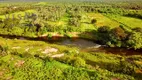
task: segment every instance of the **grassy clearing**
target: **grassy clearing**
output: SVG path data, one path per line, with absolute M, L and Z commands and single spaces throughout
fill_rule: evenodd
M 48 24 L 54 26 L 53 28 L 58 27 L 56 26 L 63 27 L 63 29 L 71 28 L 72 30 L 72 32 L 82 32 L 94 30 L 98 29 L 95 27 L 96 26 L 90 23 L 91 20 L 87 18 L 80 20 L 80 26 L 77 27 L 73 25 L 69 25 L 68 23 L 70 18 L 69 14 L 65 14 L 65 15 L 61 17 L 61 19 L 55 22 L 51 21 L 47 21 Z M 86 13 L 82 14 L 83 17 L 88 17 L 84 14 Z
M 120 24 L 117 22 L 113 21 L 110 19 L 106 17 L 99 13 L 88 13 L 88 16 L 92 18 L 95 18 L 97 21 L 96 25 L 97 27 L 104 26 L 110 26 L 111 28 L 118 27 Z
M 140 27 L 141 27 L 142 23 L 142 20 L 140 19 L 129 17 L 122 16 L 118 15 L 114 15 L 108 14 L 106 15 L 115 20 L 116 20 L 116 21 L 121 23 L 133 29 L 133 28 Z

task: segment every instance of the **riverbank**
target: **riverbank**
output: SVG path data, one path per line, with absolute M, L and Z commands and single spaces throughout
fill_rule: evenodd
M 47 38 L 54 40 L 61 38 L 70 38 L 74 39 L 78 38 L 76 39 L 82 38 L 90 40 L 95 40 L 95 37 L 92 32 L 69 32 L 61 34 L 57 32 L 50 32 L 46 33 L 42 35 L 38 36 L 39 37 L 45 39 L 49 39 Z
M 69 32 L 62 34 L 61 34 L 57 32 L 49 32 L 41 35 L 29 36 L 15 35 L 4 34 L 0 34 L 1 37 L 8 38 L 18 38 L 22 37 L 28 39 L 33 39 L 37 40 L 35 39 L 49 40 L 61 40 L 63 38 L 78 39 L 80 38 L 90 40 L 95 40 L 95 37 L 92 32 L 81 32 L 83 33 L 79 32 Z

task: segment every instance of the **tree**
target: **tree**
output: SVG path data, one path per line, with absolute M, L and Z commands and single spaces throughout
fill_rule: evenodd
M 80 22 L 78 18 L 73 18 L 69 19 L 69 20 L 68 24 L 71 25 L 76 26 L 76 27 L 80 26 Z
M 108 26 L 103 26 L 98 28 L 98 32 L 104 33 L 108 33 L 110 31 L 110 27 Z
M 3 28 L 7 28 L 9 32 L 13 27 L 20 25 L 18 24 L 20 24 L 20 20 L 15 18 L 11 19 L 13 18 L 8 18 L 10 19 L 6 19 L 2 22 L 4 23 Z
M 117 39 L 120 40 L 124 40 L 127 36 L 127 35 L 124 30 L 120 27 L 117 27 L 111 30 L 112 36 L 113 36 Z
M 91 22 L 91 24 L 93 24 L 97 22 L 97 20 L 96 19 L 92 19 Z
M 101 44 L 105 44 L 109 42 L 107 41 L 110 41 L 110 35 L 109 37 L 110 31 L 110 27 L 106 26 L 101 26 L 103 27 L 99 27 L 98 30 L 97 37 L 97 41 L 101 43 Z
M 142 32 L 142 28 L 138 27 L 137 27 L 133 29 L 134 31 L 138 32 Z

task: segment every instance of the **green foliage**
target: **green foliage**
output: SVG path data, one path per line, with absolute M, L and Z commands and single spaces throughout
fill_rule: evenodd
M 52 38 L 53 35 L 52 34 L 48 34 L 47 36 L 48 38 Z
M 97 20 L 96 19 L 92 19 L 91 22 L 91 24 L 93 24 L 97 22 Z
M 136 71 L 137 70 L 141 69 L 142 67 L 139 66 L 139 68 L 137 65 L 140 64 L 139 61 L 141 61 L 142 59 L 140 56 L 129 56 L 125 57 L 123 56 L 110 54 L 100 53 L 91 53 L 93 54 L 87 53 L 83 53 L 79 55 L 83 57 L 81 58 L 83 58 L 87 60 L 86 63 L 87 64 L 91 64 L 89 65 L 94 66 L 92 67 L 96 69 L 101 68 L 106 69 L 112 72 L 119 73 L 127 74 L 130 75 L 134 76 L 138 74 Z M 136 62 L 138 61 L 138 63 L 138 64 L 135 63 L 136 60 Z
M 24 33 L 23 29 L 22 29 L 18 27 L 13 27 L 11 31 L 10 31 L 12 35 L 16 35 L 15 34 L 20 36 Z
M 11 19 L 6 19 L 2 22 L 5 24 L 3 28 L 8 28 L 9 29 L 15 26 L 19 25 L 19 20 L 15 18 L 13 19 L 9 18 Z
M 116 39 L 120 40 L 124 40 L 127 36 L 127 35 L 124 30 L 120 27 L 118 27 L 111 30 L 112 31 L 112 35 L 114 35 Z
M 102 44 L 106 44 L 109 40 L 110 42 L 110 27 L 106 26 L 104 26 L 99 28 L 98 27 L 98 31 L 96 35 L 97 37 L 97 41 L 101 42 Z
M 141 8 L 142 10 L 141 4 L 136 3 L 112 3 L 108 4 L 102 3 L 85 2 L 81 3 L 48 3 L 42 2 L 40 3 L 14 4 L 10 3 L 7 5 L 3 6 L 0 3 L 0 34 L 6 35 L 27 36 L 33 37 L 36 36 L 40 36 L 49 32 L 47 36 L 48 38 L 52 38 L 53 34 L 49 34 L 55 32 L 62 34 L 69 37 L 73 37 L 74 34 L 66 34 L 72 32 L 77 32 L 81 34 L 86 34 L 88 39 L 88 36 L 92 36 L 101 44 L 109 45 L 111 47 L 125 47 L 138 49 L 142 49 L 142 29 L 140 28 L 141 24 L 142 13 Z M 55 55 L 53 54 L 42 54 L 43 48 L 47 46 L 51 48 L 51 44 L 39 42 L 29 41 L 25 40 L 18 42 L 16 40 L 8 40 L 8 43 L 13 46 L 20 46 L 20 49 L 10 49 L 10 47 L 6 45 L 6 47 L 3 43 L 7 43 L 6 39 L 1 38 L 0 45 L 0 79 L 3 80 L 15 79 L 18 80 L 42 80 L 46 79 L 53 80 L 112 80 L 116 79 L 121 80 L 132 80 L 137 79 L 137 80 L 141 79 L 142 73 L 141 75 L 142 65 L 142 60 L 141 56 L 123 56 L 101 53 L 85 52 L 73 48 L 72 46 L 66 47 L 68 46 L 63 46 L 52 44 L 52 47 L 56 47 L 60 49 L 57 53 L 62 53 L 66 55 L 58 58 L 53 58 L 49 55 Z M 24 20 L 20 20 L 15 18 L 4 19 L 4 15 L 11 13 L 11 14 L 16 13 L 20 11 L 23 13 L 30 8 L 35 11 L 29 16 Z M 118 26 L 119 24 L 124 25 L 119 27 Z M 91 35 L 88 32 L 95 34 Z M 134 6 L 133 4 L 138 4 Z M 96 31 L 94 30 L 99 29 Z
M 133 32 L 129 37 L 128 44 L 129 46 L 135 48 L 135 49 L 139 49 L 142 48 L 142 33 L 140 32 Z
M 106 26 L 98 28 L 98 32 L 95 33 L 96 37 L 97 37 L 97 41 L 101 43 L 101 44 L 105 44 L 110 46 L 111 47 L 125 47 L 138 49 L 142 48 L 141 46 L 142 46 L 141 40 L 142 36 L 141 38 L 142 34 L 141 36 L 141 30 L 140 28 L 132 29 L 135 31 L 131 32 L 128 32 L 124 29 L 120 27 L 118 27 L 111 29 L 108 27 L 104 27 Z M 136 31 L 138 32 L 135 32 Z
M 78 67 L 85 67 L 86 63 L 82 58 L 76 57 L 78 58 L 73 59 L 72 64 L 73 66 Z
M 142 79 L 138 77 L 142 74 L 138 71 L 142 69 L 141 63 L 142 57 L 141 59 L 141 55 L 137 56 L 122 56 L 118 55 L 101 53 L 87 52 L 83 52 L 81 51 L 77 48 L 64 46 L 53 44 L 46 43 L 41 41 L 33 41 L 25 40 L 9 39 L 8 42 L 9 46 L 11 46 L 11 48 L 9 47 L 8 51 L 5 52 L 5 55 L 0 55 L 0 72 L 2 72 L 2 76 L 0 76 L 0 79 L 8 79 L 6 78 L 15 79 L 50 79 L 54 80 L 54 79 L 58 80 L 65 79 L 76 79 L 74 80 L 80 79 L 78 80 L 82 79 L 91 80 L 89 79 L 98 80 L 102 79 L 105 80 L 113 79 L 115 78 L 125 80 L 129 79 L 127 80 Z M 64 56 L 55 58 L 53 58 L 49 55 L 41 53 L 47 47 L 55 47 L 59 49 L 59 53 L 58 51 L 57 54 L 64 53 Z M 2 38 L 0 38 L 0 44 L 4 44 L 6 39 Z M 28 47 L 29 49 L 30 50 L 26 51 L 25 51 Z M 55 55 L 51 53 L 50 53 L 48 54 Z M 20 48 L 17 47 L 20 46 Z M 16 48 L 18 49 L 13 49 Z M 40 51 L 38 50 L 41 49 Z
M 110 31 L 110 27 L 107 26 L 103 26 L 98 28 L 98 32 L 103 33 L 108 33 Z
M 133 29 L 133 31 L 138 32 L 142 32 L 142 28 L 138 27 L 137 27 Z
M 0 45 L 0 55 L 6 55 L 7 54 L 9 50 L 9 46 L 5 45 L 4 46 Z
M 79 27 L 80 25 L 80 21 L 76 18 L 73 18 L 69 19 L 69 20 L 68 24 L 74 26 Z

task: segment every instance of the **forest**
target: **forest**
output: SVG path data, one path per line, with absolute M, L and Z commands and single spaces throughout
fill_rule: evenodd
M 39 2 L 38 0 L 26 0 L 22 1 L 12 0 L 0 0 L 0 80 L 141 80 L 142 78 L 142 1 L 138 0 L 117 0 L 113 2 L 110 0 L 107 1 L 103 0 L 102 1 L 96 0 L 97 1 L 91 0 L 68 0 L 70 1 L 62 0 L 44 0 Z

